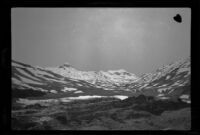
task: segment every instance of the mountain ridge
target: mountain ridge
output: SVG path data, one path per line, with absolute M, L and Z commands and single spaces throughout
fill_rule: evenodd
M 158 69 L 151 73 L 145 74 L 141 76 L 136 78 L 134 74 L 130 73 L 122 69 L 118 70 L 98 71 L 100 72 L 86 71 L 87 72 L 77 70 L 68 63 L 62 64 L 65 65 L 64 69 L 58 67 L 52 70 L 52 69 L 33 66 L 12 60 L 12 87 L 19 89 L 32 89 L 32 90 L 44 92 L 48 95 L 66 97 L 64 96 L 71 97 L 86 96 L 90 95 L 91 97 L 96 95 L 99 96 L 112 96 L 110 95 L 126 96 L 130 97 L 141 93 L 148 95 L 152 95 L 157 97 L 161 99 L 165 99 L 170 98 L 173 94 L 169 93 L 176 93 L 180 87 L 186 87 L 190 86 L 190 58 L 188 58 L 173 62 Z

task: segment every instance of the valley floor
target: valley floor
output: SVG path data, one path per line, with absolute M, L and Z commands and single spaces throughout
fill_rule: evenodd
M 38 104 L 23 106 L 19 104 L 13 105 L 12 112 L 12 129 L 17 130 L 190 130 L 191 126 L 191 114 L 190 105 L 179 101 L 155 101 L 154 99 L 141 96 L 130 100 L 123 100 L 123 102 L 118 99 L 112 98 L 93 99 L 87 100 L 76 101 L 68 103 L 60 102 L 54 103 L 47 105 Z

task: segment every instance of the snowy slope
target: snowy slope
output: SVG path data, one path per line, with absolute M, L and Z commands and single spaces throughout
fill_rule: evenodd
M 79 71 L 73 68 L 66 64 L 60 67 L 58 71 L 61 72 L 64 67 L 64 69 L 65 73 L 67 71 L 71 72 L 71 77 L 68 73 L 68 78 L 65 74 L 57 73 L 56 73 L 48 69 L 40 67 L 35 67 L 22 63 L 13 60 L 12 63 L 12 88 L 19 91 L 20 90 L 27 90 L 31 91 L 31 90 L 44 92 L 48 95 L 47 97 L 53 96 L 58 97 L 66 96 L 69 97 L 83 96 L 90 95 L 108 96 L 117 95 L 129 95 L 133 92 L 128 91 L 118 90 L 113 85 L 118 82 L 120 77 L 115 77 L 118 75 L 113 75 L 117 81 L 115 82 L 108 78 L 106 75 L 112 77 L 112 75 L 104 73 L 85 72 Z M 94 78 L 93 80 L 91 79 Z M 113 90 L 115 91 L 110 91 Z
M 161 99 L 178 98 L 176 97 L 180 96 L 180 98 L 187 97 L 188 102 L 190 102 L 190 79 L 191 75 L 190 58 L 186 58 L 188 59 L 182 59 L 178 61 L 172 63 L 168 65 L 166 65 L 156 70 L 155 72 L 143 75 L 136 85 L 138 86 L 137 89 L 139 91 L 146 95 L 152 95 L 157 97 Z M 136 86 L 131 85 L 128 87 L 136 88 Z
M 106 72 L 104 71 L 94 72 L 96 71 L 91 71 L 85 72 L 87 71 L 81 71 L 77 70 L 68 64 L 68 63 L 61 66 L 52 68 L 46 68 L 47 70 L 63 76 L 75 79 L 82 80 L 86 81 L 95 85 L 103 88 L 110 89 L 115 88 L 115 85 L 120 85 L 126 83 L 134 82 L 138 80 L 139 78 L 135 75 L 126 71 L 121 69 L 122 70 L 111 70 Z

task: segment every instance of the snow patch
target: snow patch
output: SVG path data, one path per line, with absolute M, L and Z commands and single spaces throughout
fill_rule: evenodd
M 58 100 L 57 99 L 53 99 L 39 100 L 33 100 L 18 98 L 20 99 L 15 102 L 27 105 L 32 105 L 38 103 L 45 103 L 54 102 L 58 102 Z
M 114 95 L 116 96 L 111 96 L 117 98 L 121 100 L 123 100 L 127 98 L 128 98 L 128 96 L 118 95 Z
M 114 90 L 111 88 L 102 88 L 105 90 Z
M 122 90 L 127 91 L 132 91 L 134 90 L 127 89 L 125 88 Z
M 37 100 L 32 100 L 19 98 L 19 100 L 17 100 L 17 103 L 20 103 L 26 105 L 32 105 L 37 103 L 41 103 L 40 104 L 42 103 L 45 104 L 55 102 L 61 101 L 62 102 L 70 102 L 74 100 L 84 100 L 96 98 L 111 97 L 113 97 L 123 100 L 129 97 L 127 96 L 120 95 L 110 96 L 103 96 L 94 95 L 90 96 L 84 96 L 72 97 L 68 97 L 57 99 L 53 99 Z
M 47 92 L 49 91 L 41 88 L 35 88 L 38 90 L 43 92 Z
M 190 74 L 186 74 L 188 75 L 184 75 L 184 78 L 188 77 Z
M 64 87 L 61 91 L 65 92 L 70 91 L 76 91 L 78 89 L 76 88 L 72 88 Z
M 167 81 L 170 77 L 170 76 L 169 74 L 166 78 Z
M 162 93 L 164 91 L 168 90 L 168 88 L 161 88 L 157 90 L 159 91 L 157 92 Z
M 180 81 L 178 81 L 176 82 L 171 86 L 175 86 L 180 85 Z
M 179 84 L 179 86 L 184 86 L 184 82 L 183 84 Z
M 188 100 L 183 99 L 182 101 L 187 103 L 190 104 L 191 102 L 192 101 Z
M 189 99 L 189 95 L 183 94 L 185 95 L 181 95 L 180 98 L 185 99 Z
M 139 88 L 139 90 L 147 86 L 149 84 L 144 84 L 143 86 Z
M 72 100 L 75 99 L 87 99 L 96 98 L 100 98 L 104 96 L 98 96 L 94 95 L 92 96 L 84 96 L 74 97 L 70 97 L 68 98 Z
M 164 99 L 162 100 L 169 99 L 169 97 L 168 97 L 159 97 L 159 99 Z
M 175 90 L 173 89 L 172 89 L 167 93 L 169 94 Z
M 95 98 L 111 97 L 113 97 L 123 100 L 129 97 L 127 96 L 120 95 L 110 96 L 103 96 L 93 95 L 91 96 L 85 96 L 71 97 L 61 98 L 60 100 L 64 102 L 68 102 L 72 100 L 83 100 Z
M 76 85 L 80 86 L 84 86 L 82 84 L 79 83 Z
M 49 121 L 53 119 L 50 117 L 45 116 L 43 117 L 42 117 L 36 120 L 35 122 L 37 122 L 41 124 L 46 121 Z
M 158 83 L 156 83 L 152 86 L 154 86 L 158 85 Z
M 78 93 L 83 93 L 83 91 L 79 91 L 81 90 L 73 92 L 77 94 Z
M 58 93 L 56 90 L 50 90 L 50 92 L 55 94 Z
M 164 95 L 164 94 L 158 94 L 157 97 L 165 96 Z
M 186 68 L 180 68 L 177 72 L 177 74 L 181 74 L 179 73 L 190 71 L 190 68 L 188 67 L 184 67 Z
M 63 102 L 69 102 L 73 100 L 83 100 L 95 98 L 101 98 L 106 96 L 100 96 L 94 95 L 92 96 L 83 96 L 73 97 L 69 97 L 61 98 L 59 99 Z

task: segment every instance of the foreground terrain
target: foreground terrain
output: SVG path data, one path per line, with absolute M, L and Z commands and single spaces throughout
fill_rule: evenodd
M 23 107 L 19 105 L 12 110 L 12 125 L 13 129 L 42 130 L 80 130 L 78 129 L 85 130 L 189 130 L 191 124 L 190 109 L 190 105 L 180 100 L 176 101 L 171 101 L 167 100 L 163 101 L 159 100 L 156 100 L 152 97 L 147 97 L 143 95 L 139 95 L 141 96 L 129 98 L 121 101 L 117 99 L 112 98 L 105 98 L 88 100 L 80 101 L 75 101 L 68 103 L 60 102 L 50 103 L 45 105 L 39 104 L 30 105 Z

